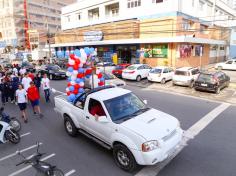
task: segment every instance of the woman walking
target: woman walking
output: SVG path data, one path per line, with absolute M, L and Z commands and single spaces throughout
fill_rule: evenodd
M 37 88 L 38 88 L 38 91 L 40 91 L 41 81 L 41 75 L 40 74 L 36 74 L 35 78 L 34 79 L 34 83 Z
M 41 82 L 42 86 L 43 89 L 45 94 L 45 98 L 47 103 L 50 102 L 50 81 L 47 77 L 47 74 L 44 74 Z
M 39 92 L 37 88 L 34 83 L 35 82 L 31 82 L 27 92 L 28 98 L 30 101 L 33 108 L 34 114 L 36 115 L 38 111 L 39 118 L 40 116 L 42 119 L 43 115 L 43 113 L 42 115 L 39 105 L 39 98 L 40 100 Z
M 22 118 L 23 118 L 25 123 L 29 122 L 28 121 L 28 118 L 26 116 L 27 100 L 27 93 L 23 87 L 23 85 L 21 84 L 19 84 L 18 89 L 16 92 L 16 97 L 19 108 L 21 112 Z

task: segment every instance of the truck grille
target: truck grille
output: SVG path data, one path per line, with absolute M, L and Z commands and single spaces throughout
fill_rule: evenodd
M 177 132 L 176 128 L 175 130 L 174 130 L 170 133 L 162 138 L 162 139 L 165 143 L 167 141 L 174 136 Z

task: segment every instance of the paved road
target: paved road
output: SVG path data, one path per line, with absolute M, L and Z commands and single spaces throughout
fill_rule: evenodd
M 71 170 L 71 175 L 80 176 L 108 175 L 111 176 L 127 176 L 141 173 L 145 168 L 140 167 L 135 173 L 130 174 L 123 171 L 116 167 L 112 157 L 112 153 L 104 149 L 88 139 L 80 135 L 76 138 L 69 137 L 64 130 L 62 119 L 53 111 L 53 102 L 47 105 L 42 99 L 41 104 L 45 117 L 43 119 L 33 116 L 31 108 L 28 108 L 28 114 L 30 117 L 29 123 L 23 126 L 21 134 L 26 134 L 18 145 L 6 144 L 0 145 L 0 176 L 7 176 L 25 167 L 25 166 L 16 167 L 15 164 L 20 160 L 19 156 L 10 156 L 4 160 L 4 157 L 13 154 L 18 149 L 26 149 L 32 147 L 23 154 L 29 155 L 36 151 L 33 148 L 36 141 L 42 142 L 42 151 L 47 152 L 48 160 L 59 167 L 67 174 Z M 236 107 L 230 107 L 221 114 L 197 136 L 188 142 L 188 146 L 183 149 L 181 153 L 162 170 L 158 175 L 185 176 L 193 175 L 200 176 L 215 176 L 220 175 L 235 176 L 234 163 L 236 163 L 235 150 L 236 146 L 235 137 L 235 121 Z M 202 100 L 149 90 L 144 90 L 138 87 L 126 87 L 132 90 L 140 97 L 148 100 L 149 106 L 159 109 L 176 117 L 179 119 L 184 130 L 188 129 L 211 111 L 221 105 L 218 103 Z M 10 104 L 6 106 L 6 111 L 15 116 L 19 116 L 19 112 L 17 106 Z M 53 81 L 52 84 L 56 89 L 63 91 L 65 83 L 64 81 Z M 34 172 L 32 168 L 15 175 L 20 176 L 32 176 Z M 156 168 L 150 168 L 155 171 Z

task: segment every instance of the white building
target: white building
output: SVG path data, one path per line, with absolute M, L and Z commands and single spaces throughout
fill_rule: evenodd
M 162 16 L 169 13 L 176 12 L 181 12 L 188 15 L 199 18 L 203 20 L 211 22 L 215 24 L 227 27 L 235 24 L 235 19 L 235 10 L 233 10 L 233 0 L 108 0 L 78 0 L 78 2 L 67 6 L 62 8 L 61 22 L 62 30 L 64 30 L 87 26 L 97 24 L 104 23 L 121 20 L 136 18 L 141 18 L 145 16 L 156 15 Z

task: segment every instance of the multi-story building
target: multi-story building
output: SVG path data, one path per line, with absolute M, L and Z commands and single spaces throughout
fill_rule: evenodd
M 98 0 L 82 1 L 62 8 L 61 22 L 63 31 L 57 34 L 55 46 L 57 50 L 71 50 L 88 45 L 98 48 L 98 55 L 106 59 L 111 60 L 112 56 L 117 55 L 120 62 L 146 62 L 153 66 L 164 64 L 172 65 L 176 67 L 186 65 L 197 66 L 211 63 L 222 60 L 228 55 L 228 44 L 230 33 L 229 26 L 235 24 L 235 12 L 232 8 L 233 1 L 229 3 L 225 1 L 215 0 L 120 0 Z
M 61 16 L 61 8 L 76 1 L 77 0 L 0 0 L 0 9 L 1 7 L 0 16 L 0 30 L 1 34 L 0 39 L 0 47 L 4 48 L 7 46 L 26 48 L 32 50 L 35 48 L 40 49 L 44 48 L 44 47 L 47 42 L 47 36 L 48 32 L 53 33 L 57 32 L 61 27 L 60 14 Z

